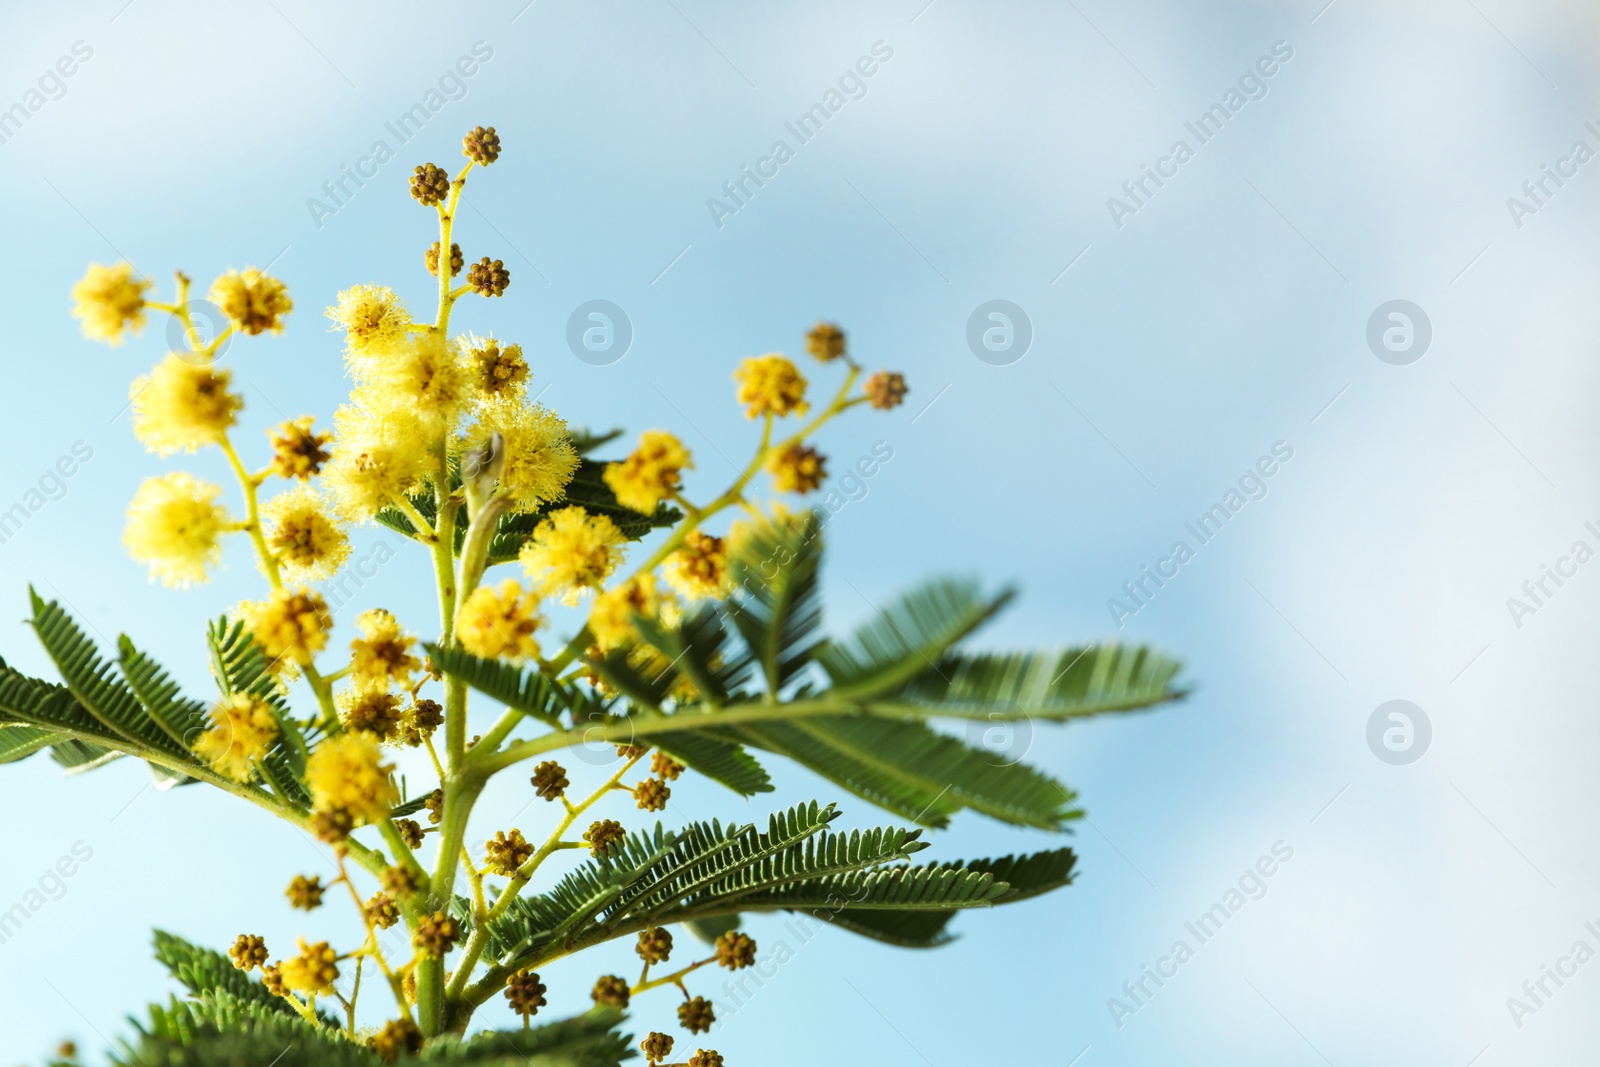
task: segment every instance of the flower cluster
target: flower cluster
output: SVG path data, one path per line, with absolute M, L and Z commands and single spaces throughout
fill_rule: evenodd
M 320 998 L 344 998 L 345 979 L 376 963 L 393 988 L 400 1014 L 360 1036 L 386 1062 L 423 1051 L 444 1026 L 444 1000 L 458 1021 L 500 989 L 525 1024 L 547 1001 L 540 975 L 499 957 L 488 931 L 555 850 L 586 849 L 593 863 L 612 864 L 636 847 L 620 819 L 583 815 L 620 791 L 642 812 L 663 812 L 688 762 L 616 735 L 612 665 L 627 664 L 651 685 L 675 663 L 655 645 L 733 590 L 745 522 L 729 529 L 724 512 L 744 511 L 758 524 L 788 512 L 752 499 L 751 481 L 764 472 L 777 493 L 813 493 L 828 476 L 817 435 L 833 417 L 857 404 L 892 410 L 908 393 L 902 375 L 881 370 L 855 389 L 861 371 L 838 325 L 820 322 L 804 336 L 805 350 L 844 382 L 832 400 L 809 397 L 810 381 L 779 352 L 746 358 L 734 372 L 733 400 L 761 424 L 760 446 L 731 486 L 706 500 L 689 485 L 695 457 L 675 433 L 647 429 L 619 459 L 586 457 L 612 439 L 571 432 L 563 416 L 529 398 L 534 371 L 521 344 L 450 330 L 451 309 L 465 296 L 505 297 L 512 277 L 501 258 L 470 258 L 452 230 L 467 174 L 498 161 L 504 146 L 493 127 L 468 132 L 459 173 L 426 161 L 409 176 L 411 197 L 437 215 L 440 232 L 421 258 L 439 300 L 431 322 L 416 317 L 394 288 L 362 283 L 340 291 L 329 308 L 351 389 L 326 426 L 307 414 L 263 427 L 269 449 L 250 466 L 235 444 L 250 415 L 239 383 L 255 373 L 222 364 L 223 340 L 283 333 L 296 307 L 284 282 L 254 267 L 223 272 L 206 291 L 228 320 L 224 332 L 202 343 L 181 272 L 171 304 L 149 298 L 154 284 L 125 264 L 92 266 L 71 292 L 85 336 L 117 346 L 155 310 L 172 315 L 187 342 L 131 383 L 131 432 L 150 453 L 166 458 L 214 448 L 238 482 L 238 504 L 225 503 L 223 487 L 178 470 L 149 477 L 134 492 L 123 536 L 128 551 L 157 582 L 180 588 L 207 581 L 222 562 L 230 534 L 248 541 L 265 590 L 233 606 L 211 636 L 220 700 L 195 707 L 181 744 L 196 758 L 185 771 L 249 796 L 334 847 L 338 877 L 296 876 L 286 893 L 292 907 L 310 911 L 347 894 L 353 898 L 367 939 L 349 953 L 302 937 L 296 953 L 273 963 L 261 937 L 240 934 L 228 957 L 312 1021 Z M 487 777 L 477 772 L 529 717 L 560 730 L 597 725 L 623 764 L 596 792 L 583 798 L 559 762 L 538 762 L 529 781 L 554 829 L 537 847 L 516 828 L 495 831 L 476 867 L 465 839 L 470 811 Z M 350 564 L 364 523 L 416 544 L 428 561 L 402 577 L 434 582 L 439 633 L 420 636 L 362 590 L 371 575 Z M 756 943 L 736 930 L 717 939 L 714 955 L 655 982 L 602 976 L 590 994 L 597 1005 L 625 1009 L 634 995 L 667 983 L 684 990 L 677 1021 L 692 1034 L 712 1028 L 712 1002 L 685 989 L 684 974 L 712 963 L 734 970 L 753 965 Z M 509 705 L 503 720 L 468 738 L 468 669 L 473 683 Z M 649 925 L 635 947 L 648 968 L 669 961 L 674 935 Z M 651 1031 L 639 1046 L 653 1065 L 673 1055 L 673 1037 Z M 666 712 L 698 692 L 685 673 L 661 699 Z M 483 965 L 495 985 L 468 1005 L 474 969 Z M 560 691 L 568 717 L 538 711 L 542 693 Z M 629 785 L 621 777 L 648 754 L 649 775 Z M 688 1063 L 721 1067 L 720 1054 L 698 1049 Z M 293 688 L 304 681 L 315 705 L 297 707 Z M 229 348 L 230 358 L 253 359 L 253 341 Z M 409 942 L 410 963 L 383 956 Z M 404 922 L 409 938 L 378 935 Z M 367 602 L 340 616 L 355 594 Z M 335 624 L 354 630 L 335 644 Z M 564 620 L 573 632 L 546 638 Z

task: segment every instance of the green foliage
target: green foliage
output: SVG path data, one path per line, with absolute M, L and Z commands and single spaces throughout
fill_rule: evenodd
M 333 1025 L 314 1026 L 296 1015 L 275 1013 L 223 991 L 210 991 L 191 999 L 150 1006 L 148 1024 L 134 1023 L 139 1035 L 111 1057 L 116 1067 L 383 1067 L 388 1062 L 364 1045 L 350 1040 L 344 1031 Z M 587 1014 L 523 1030 L 485 1031 L 467 1040 L 445 1039 L 434 1042 L 421 1055 L 404 1055 L 394 1062 L 401 1065 L 446 1064 L 461 1067 L 614 1067 L 632 1056 L 630 1040 L 618 1032 L 622 1014 L 598 1007 Z
M 992 597 L 983 596 L 974 582 L 939 578 L 916 588 L 862 627 L 847 641 L 828 644 L 816 656 L 832 682 L 832 693 L 841 700 L 858 701 L 870 698 L 936 669 L 936 659 L 991 618 L 1011 600 L 1014 594 L 1010 589 Z
M 119 740 L 181 761 L 192 762 L 192 758 L 181 740 L 174 738 L 148 713 L 112 663 L 102 660 L 93 644 L 58 604 L 45 601 L 30 590 L 33 609 L 32 626 L 80 707 L 102 727 L 108 740 Z
M 60 735 L 44 729 L 12 723 L 0 723 L 0 764 L 17 761 L 63 740 Z
M 774 699 L 808 666 L 821 643 L 820 632 L 822 613 L 818 576 L 822 553 L 822 541 L 814 524 L 762 523 L 751 532 L 730 559 L 729 570 L 738 593 L 730 608 L 732 617 L 753 658 L 760 664 L 767 694 Z
M 733 727 L 734 734 L 751 745 L 788 756 L 853 793 L 914 822 L 936 828 L 946 826 L 952 813 L 967 807 L 1005 822 L 1053 830 L 1082 813 L 1070 805 L 1076 795 L 1053 779 L 1023 764 L 997 761 L 993 755 L 934 730 L 921 722 L 853 714 L 757 723 Z
M 1172 683 L 1181 666 L 1178 661 L 1144 647 L 1126 647 L 1112 644 L 1071 649 L 1052 654 L 1030 653 L 947 655 L 931 670 L 918 675 L 896 690 L 873 699 L 874 709 L 889 711 L 903 704 L 909 712 L 936 709 L 938 715 L 996 721 L 1028 718 L 1058 721 L 1104 713 L 1147 708 L 1184 696 Z

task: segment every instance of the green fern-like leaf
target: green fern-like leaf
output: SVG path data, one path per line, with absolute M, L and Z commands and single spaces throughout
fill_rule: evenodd
M 18 724 L 0 722 L 0 764 L 18 761 L 64 740 L 63 736 L 49 730 Z
M 32 627 L 78 703 L 113 736 L 127 743 L 192 763 L 194 759 L 184 745 L 170 736 L 148 713 L 113 665 L 101 659 L 92 643 L 58 604 L 45 601 L 30 589 L 33 609 Z
M 759 667 L 769 695 L 775 697 L 808 666 L 822 642 L 820 634 L 822 615 L 818 576 L 822 553 L 820 525 L 813 520 L 793 523 L 757 523 L 729 561 L 730 574 L 738 592 L 727 608 Z
M 816 654 L 832 682 L 831 694 L 841 700 L 864 700 L 895 688 L 933 668 L 944 653 L 1002 609 L 1015 594 L 1010 589 L 990 598 L 983 596 L 974 582 L 939 578 L 912 591 L 860 628 L 850 640 L 829 643 Z
M 872 699 L 872 710 L 994 720 L 1024 719 L 1065 720 L 1104 713 L 1141 709 L 1182 698 L 1186 693 L 1172 684 L 1182 664 L 1149 648 L 1108 644 L 1067 650 L 1059 653 L 949 654 L 897 690 Z
M 747 743 L 785 755 L 865 799 L 923 825 L 939 828 L 960 808 L 969 808 L 1006 822 L 1057 830 L 1064 821 L 1082 814 L 1069 805 L 1075 795 L 1067 787 L 1025 765 L 997 763 L 991 755 L 914 720 L 848 715 L 804 718 L 789 722 L 762 722 L 734 727 L 733 732 Z
M 149 716 L 175 741 L 187 751 L 197 735 L 206 728 L 206 705 L 181 697 L 179 687 L 155 661 L 137 649 L 127 635 L 119 637 L 120 665 L 130 687 Z
M 433 643 L 424 643 L 425 651 L 439 669 L 505 705 L 551 726 L 559 726 L 561 713 L 582 702 L 582 698 L 566 684 L 549 678 L 537 669 L 523 669 L 505 661 L 485 659 L 456 648 L 446 648 Z
M 684 765 L 746 797 L 774 790 L 765 768 L 740 745 L 705 731 L 679 731 L 657 735 L 652 739 L 658 748 Z

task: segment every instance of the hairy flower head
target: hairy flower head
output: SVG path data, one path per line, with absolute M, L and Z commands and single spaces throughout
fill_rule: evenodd
M 458 348 L 431 331 L 400 339 L 391 345 L 372 348 L 359 362 L 358 377 L 362 384 L 351 399 L 387 417 L 392 412 L 409 412 L 423 422 L 432 438 L 451 426 L 475 396 L 470 372 Z
M 253 337 L 268 330 L 280 334 L 284 329 L 283 319 L 293 309 L 293 303 L 281 281 L 254 268 L 248 268 L 243 271 L 230 271 L 218 277 L 211 286 L 208 296 L 230 320 L 236 329 Z
M 638 447 L 621 462 L 608 464 L 603 473 L 603 480 L 623 506 L 645 514 L 653 513 L 660 501 L 681 488 L 681 471 L 694 468 L 690 453 L 676 436 L 662 430 L 650 430 L 641 434 Z
M 602 584 L 621 562 L 626 538 L 608 516 L 590 513 L 580 506 L 567 506 L 548 513 L 521 549 L 519 559 L 542 596 L 559 596 L 564 604 L 575 604 L 583 593 Z
M 382 608 L 366 611 L 356 618 L 356 626 L 361 635 L 351 641 L 351 672 L 359 684 L 388 687 L 391 683 L 409 687 L 414 673 L 423 665 L 411 652 L 416 643 L 415 636 L 404 632 L 395 616 Z
M 74 285 L 71 294 L 74 301 L 73 315 L 81 320 L 85 337 L 115 346 L 122 342 L 125 330 L 131 328 L 136 334 L 144 327 L 144 291 L 154 285 L 153 281 L 136 277 L 131 263 L 124 262 L 111 266 L 91 264 L 83 278 Z
M 248 781 L 253 769 L 253 761 L 265 757 L 279 733 L 277 721 L 271 709 L 258 697 L 244 693 L 236 693 L 224 698 L 210 710 L 211 726 L 192 743 L 192 750 L 220 773 L 233 780 L 241 782 Z
M 779 492 L 804 493 L 813 491 L 820 487 L 826 475 L 826 458 L 814 448 L 795 441 L 786 447 L 774 450 L 766 460 L 765 468 L 772 477 L 774 486 Z
M 395 500 L 418 488 L 430 472 L 429 440 L 419 419 L 404 410 L 378 415 L 363 407 L 345 404 L 334 416 L 337 438 L 324 477 L 344 516 L 351 521 L 367 521 Z
M 587 623 L 601 652 L 607 652 L 636 640 L 638 635 L 632 620 L 637 615 L 654 620 L 660 613 L 663 601 L 654 572 L 643 572 L 614 588 L 596 595 Z
M 409 312 L 391 288 L 372 285 L 358 285 L 338 293 L 338 303 L 325 312 L 345 333 L 348 354 L 358 359 L 371 352 L 386 349 L 404 339 L 412 320 Z
M 207 568 L 221 561 L 221 535 L 231 530 L 231 520 L 217 500 L 222 487 L 198 480 L 180 471 L 142 481 L 128 509 L 123 541 L 133 558 L 149 567 L 151 577 L 178 589 L 207 579 Z
M 372 823 L 385 818 L 398 800 L 398 793 L 390 778 L 394 767 L 384 762 L 378 742 L 365 732 L 354 731 L 325 740 L 311 753 L 306 766 L 306 780 L 311 791 L 314 809 L 318 811 L 344 811 L 360 822 Z
M 327 942 L 307 943 L 303 938 L 299 938 L 299 955 L 284 960 L 279 966 L 278 972 L 284 986 L 291 990 L 307 995 L 316 995 L 330 993 L 339 974 L 336 963 L 337 954 Z
M 688 534 L 683 545 L 668 557 L 663 567 L 663 577 L 670 586 L 687 600 L 698 600 L 725 595 L 730 589 L 727 551 L 724 539 L 696 531 Z
M 530 372 L 520 345 L 503 345 L 492 337 L 485 340 L 468 335 L 461 343 L 464 348 L 475 386 L 482 396 L 523 395 Z
M 179 451 L 192 451 L 203 445 L 220 442 L 229 428 L 236 422 L 236 414 L 243 405 L 242 398 L 229 390 L 232 372 L 205 365 L 196 365 L 170 353 L 149 375 L 137 378 L 130 388 L 134 434 L 151 451 L 159 455 L 169 455 Z
M 518 511 L 529 511 L 562 498 L 581 461 L 567 433 L 566 421 L 542 406 L 524 403 L 520 397 L 503 396 L 482 402 L 477 418 L 464 434 L 463 443 L 467 449 L 482 449 L 496 430 L 502 434 L 505 446 L 505 459 L 499 481 L 499 490 L 510 498 Z
M 307 665 L 326 644 L 328 631 L 332 625 L 332 617 L 322 596 L 307 589 L 278 588 L 273 590 L 265 601 L 245 601 L 236 606 L 232 615 L 243 622 L 269 661 L 269 669 L 283 670 L 290 664 Z
M 340 691 L 336 698 L 341 720 L 348 730 L 367 733 L 380 741 L 390 741 L 395 737 L 404 717 L 400 696 L 383 687 L 357 684 Z
M 327 503 L 319 492 L 310 485 L 301 485 L 275 497 L 262 508 L 263 532 L 269 548 L 278 559 L 284 578 L 296 584 L 331 577 L 349 556 L 350 546 L 347 535 L 330 515 Z
M 465 601 L 458 612 L 456 633 L 463 647 L 471 654 L 486 658 L 513 657 L 536 658 L 540 652 L 535 634 L 543 621 L 538 611 L 538 597 L 533 591 L 524 592 L 514 579 L 507 579 L 498 588 L 486 585 L 478 587 Z
M 737 400 L 746 406 L 746 416 L 753 419 L 765 413 L 782 417 L 792 413 L 803 415 L 810 409 L 804 398 L 807 382 L 793 362 L 778 353 L 770 353 L 762 356 L 746 358 L 732 375 L 738 384 Z
M 318 473 L 329 457 L 326 447 L 333 439 L 330 433 L 313 431 L 314 417 L 304 416 L 296 419 L 288 420 L 268 430 L 267 435 L 273 447 L 272 472 L 281 478 L 307 480 Z

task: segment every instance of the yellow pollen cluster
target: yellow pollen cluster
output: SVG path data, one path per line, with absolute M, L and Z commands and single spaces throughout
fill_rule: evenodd
M 178 471 L 161 476 L 146 479 L 139 487 L 128 509 L 123 541 L 133 558 L 148 566 L 151 576 L 168 586 L 181 588 L 207 580 L 207 568 L 221 561 L 221 536 L 233 527 L 225 510 L 215 501 L 222 488 Z
M 804 398 L 807 382 L 793 362 L 780 354 L 770 353 L 764 356 L 746 358 L 732 375 L 738 384 L 737 400 L 746 406 L 747 417 L 753 418 L 766 414 L 782 417 L 792 413 L 803 415 L 810 409 Z
M 306 766 L 306 780 L 311 791 L 314 809 L 319 812 L 345 812 L 358 822 L 372 823 L 385 818 L 398 800 L 398 793 L 390 778 L 393 767 L 383 761 L 378 741 L 363 732 L 349 732 L 324 741 L 311 753 Z
M 275 673 L 287 670 L 290 664 L 308 665 L 316 652 L 325 647 L 332 617 L 323 598 L 311 590 L 280 588 L 272 591 L 267 600 L 242 602 L 233 612 L 244 624 L 262 650 Z
M 590 613 L 588 623 L 596 643 L 603 653 L 636 640 L 637 634 L 632 619 L 635 614 L 652 620 L 661 613 L 663 598 L 654 573 L 646 572 L 632 578 L 615 588 L 597 595 Z
M 610 518 L 599 514 L 592 515 L 582 507 L 568 506 L 549 513 L 520 550 L 519 559 L 542 596 L 559 596 L 564 604 L 575 604 L 585 591 L 599 587 L 621 562 L 626 539 Z
M 391 741 L 398 732 L 404 716 L 400 697 L 384 688 L 358 685 L 339 692 L 337 700 L 341 719 L 348 730 L 368 733 L 381 741 Z
M 208 295 L 210 300 L 218 306 L 240 332 L 253 336 L 269 331 L 280 333 L 285 329 L 282 319 L 292 311 L 293 304 L 282 282 L 254 268 L 248 268 L 243 271 L 230 271 L 220 276 L 213 282 Z
M 677 437 L 665 431 L 653 430 L 641 433 L 639 445 L 623 462 L 608 464 L 603 473 L 603 480 L 623 506 L 645 514 L 652 514 L 661 501 L 681 488 L 681 470 L 694 468 L 690 454 Z
M 820 487 L 826 475 L 826 459 L 815 449 L 797 442 L 784 448 L 776 450 L 767 458 L 765 468 L 772 478 L 774 486 L 779 492 L 804 493 L 813 491 Z
M 124 262 L 110 267 L 92 263 L 83 278 L 74 285 L 71 294 L 75 302 L 73 314 L 82 321 L 82 330 L 87 339 L 103 341 L 113 346 L 120 344 L 127 329 L 139 332 L 144 327 L 144 291 L 154 285 L 152 280 L 136 278 L 132 264 Z
M 279 968 L 280 979 L 288 989 L 310 996 L 330 993 L 340 973 L 336 964 L 337 954 L 326 941 L 308 944 L 302 937 L 299 941 L 300 954 L 284 960 Z
M 521 394 L 531 373 L 520 345 L 502 345 L 493 338 L 480 342 L 474 338 L 467 341 L 469 361 L 474 373 L 476 387 L 486 396 L 495 397 L 504 394 Z
M 417 638 L 404 632 L 394 615 L 383 609 L 373 609 L 359 615 L 355 623 L 360 635 L 351 641 L 351 672 L 358 684 L 385 687 L 394 684 L 410 687 L 414 672 L 421 668 L 421 663 L 411 652 Z
M 181 451 L 192 451 L 203 445 L 220 442 L 229 428 L 236 422 L 236 414 L 244 403 L 239 396 L 229 391 L 231 372 L 188 362 L 176 355 L 170 354 L 147 375 L 136 378 L 131 387 L 132 419 L 135 436 L 157 455 L 168 455 Z
M 404 410 L 385 412 L 381 417 L 361 407 L 346 404 L 335 415 L 336 441 L 324 478 L 344 516 L 351 521 L 367 521 L 392 502 L 420 487 L 430 470 L 429 440 L 419 419 Z
M 272 472 L 281 478 L 306 480 L 319 473 L 329 456 L 325 448 L 332 439 L 332 435 L 325 432 L 313 432 L 313 416 L 304 416 L 298 419 L 288 420 L 268 430 L 267 435 L 273 447 Z
M 307 484 L 276 496 L 262 510 L 263 528 L 268 547 L 277 558 L 285 578 L 294 583 L 325 579 L 333 575 L 349 555 L 350 547 L 347 535 L 329 516 L 326 503 L 318 491 Z
M 430 331 L 416 334 L 383 349 L 373 350 L 361 365 L 359 376 L 362 384 L 352 397 L 354 401 L 386 416 L 393 411 L 409 411 L 422 420 L 432 437 L 436 437 L 459 416 L 474 397 L 471 375 L 458 350 L 439 335 Z
M 663 567 L 663 577 L 670 586 L 686 599 L 697 600 L 720 596 L 729 591 L 728 557 L 724 539 L 694 531 L 688 534 L 683 546 L 670 555 Z
M 277 721 L 270 708 L 258 698 L 245 693 L 235 693 L 225 698 L 211 709 L 212 726 L 198 737 L 192 745 L 193 751 L 220 773 L 236 781 L 249 781 L 253 768 L 253 762 L 266 756 L 279 733 Z
M 505 458 L 499 481 L 499 490 L 511 500 L 518 511 L 530 511 L 562 498 L 581 461 L 567 433 L 566 421 L 542 406 L 526 404 L 520 397 L 507 395 L 483 401 L 476 420 L 463 435 L 463 446 L 468 449 L 482 449 L 495 431 L 501 433 L 505 446 Z
M 538 598 L 532 591 L 525 593 L 514 579 L 507 579 L 497 588 L 485 585 L 475 590 L 462 605 L 458 614 L 456 630 L 457 636 L 466 652 L 485 658 L 514 657 L 537 658 L 541 652 L 534 635 L 543 621 L 537 610 Z
M 412 322 L 410 313 L 392 289 L 374 285 L 358 285 L 338 293 L 338 304 L 327 309 L 326 314 L 345 332 L 348 353 L 356 359 L 370 352 L 385 349 L 404 339 Z

